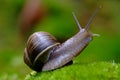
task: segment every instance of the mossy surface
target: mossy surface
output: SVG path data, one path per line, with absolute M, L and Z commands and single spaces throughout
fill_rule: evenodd
M 87 63 L 85 64 L 75 63 L 72 65 L 61 68 L 53 71 L 41 72 L 38 73 L 33 71 L 34 72 L 32 72 L 26 76 L 25 80 L 120 80 L 120 64 L 117 64 L 113 62 L 96 62 L 92 63 Z

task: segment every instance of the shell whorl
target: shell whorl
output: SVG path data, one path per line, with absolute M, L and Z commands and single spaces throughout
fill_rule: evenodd
M 32 34 L 29 38 L 27 42 L 27 47 L 25 48 L 24 55 L 24 61 L 28 66 L 34 70 L 38 71 L 42 69 L 41 68 L 43 65 L 48 59 L 50 54 L 49 51 L 55 46 L 59 45 L 61 43 L 58 43 L 55 37 L 54 37 L 50 34 L 46 32 L 36 32 Z

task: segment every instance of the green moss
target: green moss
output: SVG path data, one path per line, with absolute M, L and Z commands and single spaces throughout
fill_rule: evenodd
M 95 62 L 93 63 L 89 63 L 85 64 L 75 63 L 73 65 L 67 66 L 63 68 L 58 69 L 53 71 L 41 72 L 37 73 L 33 71 L 34 72 L 32 72 L 28 75 L 26 76 L 25 80 L 120 80 L 120 64 L 119 64 L 112 62 L 113 63 L 107 62 Z

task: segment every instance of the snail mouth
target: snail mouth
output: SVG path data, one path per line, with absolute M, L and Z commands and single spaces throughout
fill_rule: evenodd
M 33 64 L 34 66 L 37 62 L 41 60 L 42 62 L 46 62 L 50 54 L 49 51 L 50 49 L 60 44 L 61 43 L 58 43 L 54 44 L 48 47 L 38 54 L 34 60 Z M 42 56 L 43 59 L 41 59 Z M 46 57 L 46 55 L 47 55 L 47 56 Z M 39 59 L 40 57 L 40 60 Z

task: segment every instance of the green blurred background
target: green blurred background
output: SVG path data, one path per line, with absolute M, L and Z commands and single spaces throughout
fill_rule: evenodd
M 54 0 L 43 0 L 41 4 L 43 5 L 42 8 L 44 12 L 43 14 L 44 14 L 42 19 L 38 20 L 34 23 L 30 25 L 33 28 L 26 28 L 29 30 L 26 30 L 25 22 L 22 20 L 30 20 L 28 19 L 24 19 L 24 15 L 25 14 L 21 15 L 22 11 L 27 11 L 23 9 L 27 2 L 31 1 L 33 0 L 28 0 L 26 3 L 26 0 L 0 0 L 0 80 L 19 80 L 24 79 L 25 75 L 29 73 L 31 70 L 24 64 L 23 59 L 24 48 L 25 48 L 27 39 L 30 34 L 36 31 L 45 31 L 50 33 L 54 35 L 61 43 L 63 42 L 75 34 L 79 31 L 76 23 L 72 15 L 73 10 L 74 11 L 81 25 L 84 27 L 95 10 L 99 5 L 102 5 L 102 8 L 96 16 L 91 25 L 91 26 L 90 30 L 94 33 L 100 34 L 100 37 L 94 37 L 93 41 L 92 41 L 86 49 L 76 58 L 75 58 L 74 62 L 84 63 L 100 61 L 114 61 L 118 63 L 120 62 L 120 11 L 120 1 L 118 0 L 83 0 L 85 1 L 79 0 L 58 0 L 60 1 Z M 24 24 L 21 25 L 25 27 L 20 26 L 20 19 Z M 25 13 L 29 15 L 29 13 L 25 12 Z M 23 17 L 22 19 L 20 18 Z

